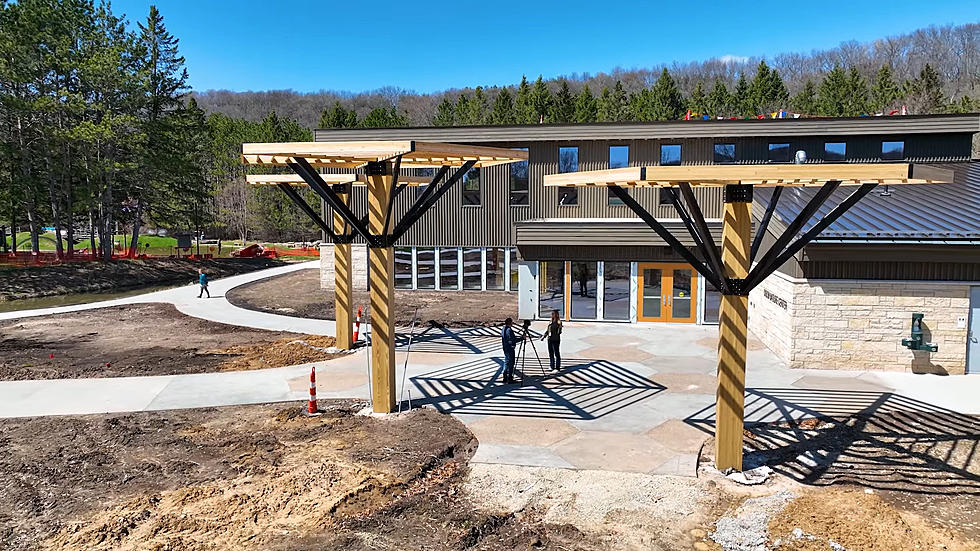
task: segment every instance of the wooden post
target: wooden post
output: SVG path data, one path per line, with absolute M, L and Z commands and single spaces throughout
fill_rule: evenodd
M 730 468 L 740 471 L 742 467 L 742 453 L 748 309 L 748 297 L 731 294 L 722 296 L 720 316 L 716 406 L 716 434 L 715 467 L 723 471 Z M 725 202 L 722 237 L 722 260 L 726 278 L 745 279 L 750 267 L 750 247 L 752 186 L 728 185 L 725 189 Z
M 393 247 L 376 247 L 369 245 L 370 302 L 371 343 L 372 353 L 372 391 L 373 411 L 379 413 L 391 413 L 395 407 L 395 377 L 394 348 L 395 344 L 393 290 L 394 284 Z M 370 162 L 365 170 L 368 175 L 367 191 L 368 195 L 368 228 L 371 236 L 381 236 L 384 232 L 384 221 L 393 180 L 388 162 Z
M 336 243 L 334 247 L 335 291 L 335 320 L 336 346 L 341 349 L 351 349 L 353 345 L 352 323 L 353 319 L 352 278 L 351 247 L 350 243 Z M 336 211 L 333 215 L 333 230 L 335 234 L 340 235 L 346 233 L 344 220 Z M 344 192 L 338 194 L 342 202 L 346 205 L 350 205 L 351 190 L 350 185 L 343 185 Z

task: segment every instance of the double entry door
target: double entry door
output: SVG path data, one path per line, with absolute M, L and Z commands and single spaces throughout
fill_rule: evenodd
M 697 314 L 697 278 L 694 270 L 689 264 L 657 263 L 638 263 L 638 294 L 637 317 L 639 321 L 690 323 L 696 322 Z

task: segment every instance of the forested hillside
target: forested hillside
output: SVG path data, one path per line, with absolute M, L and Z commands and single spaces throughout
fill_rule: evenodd
M 537 105 L 533 114 L 517 112 L 516 122 L 525 123 L 599 120 L 648 119 L 653 114 L 644 104 L 653 99 L 642 91 L 652 89 L 666 68 L 681 99 L 681 108 L 716 116 L 750 116 L 781 109 L 812 115 L 872 114 L 904 106 L 912 113 L 980 110 L 980 23 L 957 26 L 932 27 L 867 43 L 845 42 L 836 48 L 808 53 L 775 53 L 769 58 L 717 59 L 595 74 L 574 74 L 541 82 L 550 97 L 543 99 L 543 87 L 535 88 Z M 492 124 L 511 121 L 507 103 L 519 103 L 521 90 L 519 73 L 513 83 L 488 83 L 484 87 L 448 90 L 440 93 L 422 95 L 393 87 L 357 94 L 333 92 L 302 94 L 291 91 L 237 92 L 214 90 L 194 93 L 200 105 L 207 111 L 258 121 L 272 109 L 310 128 L 338 123 L 337 119 L 320 120 L 322 112 L 338 105 L 363 120 L 374 108 L 394 108 L 396 117 L 386 117 L 382 122 L 421 126 L 436 124 Z M 775 77 L 762 73 L 774 88 L 769 92 L 750 88 L 763 60 Z M 537 72 L 534 67 L 514 67 L 534 79 Z M 582 103 L 577 118 L 569 94 Z M 589 96 L 598 103 L 593 117 Z M 761 104 L 752 98 L 753 92 L 766 99 Z M 676 105 L 669 106 L 668 115 L 676 112 Z M 556 104 L 550 109 L 544 106 L 547 100 Z

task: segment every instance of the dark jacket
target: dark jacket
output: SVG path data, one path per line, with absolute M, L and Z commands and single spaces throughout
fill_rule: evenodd
M 517 344 L 517 340 L 516 336 L 512 327 L 504 326 L 502 330 L 501 336 L 502 340 L 502 345 L 505 351 L 514 352 Z

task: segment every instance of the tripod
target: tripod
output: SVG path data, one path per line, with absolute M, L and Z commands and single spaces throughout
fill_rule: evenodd
M 537 360 L 542 376 L 546 376 L 547 374 L 542 361 L 537 352 L 533 337 L 529 339 L 528 336 L 531 320 L 524 320 L 522 330 L 522 334 L 518 356 L 520 360 L 521 383 L 522 387 L 525 377 L 526 346 L 529 341 L 532 349 Z M 515 364 L 517 363 L 515 357 Z

